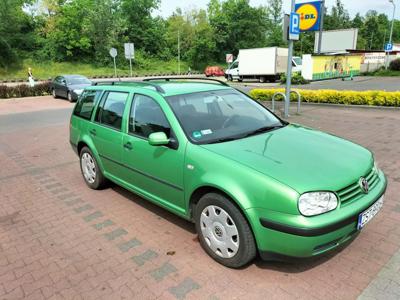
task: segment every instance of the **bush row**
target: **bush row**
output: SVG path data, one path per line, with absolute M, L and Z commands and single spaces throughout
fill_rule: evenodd
M 400 92 L 370 91 L 348 91 L 326 90 L 297 90 L 301 94 L 303 102 L 318 103 L 344 104 L 347 105 L 363 105 L 386 106 L 400 107 Z M 277 92 L 284 92 L 284 89 L 255 89 L 250 92 L 250 96 L 255 99 L 261 101 L 271 101 L 273 96 Z M 297 101 L 297 96 L 294 94 L 291 95 L 291 101 Z M 282 97 L 277 95 L 276 100 L 281 101 Z
M 13 86 L 0 85 L 0 99 L 5 98 L 16 98 L 25 97 L 40 96 L 49 95 L 50 93 L 50 83 L 48 82 L 44 82 L 46 83 L 42 83 L 36 84 L 33 88 L 28 85 L 24 84 Z
M 400 58 L 399 58 L 397 59 L 396 59 L 390 62 L 390 70 L 395 71 L 400 71 Z

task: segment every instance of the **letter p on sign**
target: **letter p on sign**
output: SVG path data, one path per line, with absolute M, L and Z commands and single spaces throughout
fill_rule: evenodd
M 289 36 L 289 40 L 299 40 L 300 30 L 300 15 L 292 12 L 290 16 Z

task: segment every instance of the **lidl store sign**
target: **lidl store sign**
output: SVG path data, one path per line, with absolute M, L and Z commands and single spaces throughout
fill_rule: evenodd
M 300 31 L 304 32 L 307 31 L 318 31 L 320 27 L 320 22 L 322 6 L 322 2 L 320 1 L 313 1 L 315 2 L 302 3 L 296 4 L 295 11 L 296 9 L 296 13 L 300 15 Z

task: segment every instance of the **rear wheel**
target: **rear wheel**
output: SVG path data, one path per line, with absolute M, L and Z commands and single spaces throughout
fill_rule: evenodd
M 195 219 L 196 229 L 199 236 L 200 243 L 204 250 L 215 260 L 225 266 L 232 268 L 239 268 L 249 263 L 256 255 L 256 244 L 250 227 L 247 221 L 238 208 L 226 197 L 216 193 L 210 193 L 205 195 L 201 198 L 196 206 L 195 213 Z
M 105 186 L 106 180 L 102 173 L 94 156 L 91 151 L 88 147 L 83 147 L 80 153 L 80 161 L 81 171 L 85 181 L 87 185 L 91 188 L 97 190 Z

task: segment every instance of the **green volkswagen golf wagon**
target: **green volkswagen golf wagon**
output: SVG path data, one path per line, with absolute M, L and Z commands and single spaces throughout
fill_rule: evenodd
M 334 249 L 355 237 L 382 207 L 387 183 L 385 176 L 377 166 L 370 151 L 357 144 L 323 132 L 284 121 L 256 101 L 221 82 L 200 80 L 160 79 L 147 81 L 104 83 L 86 88 L 75 106 L 70 122 L 70 143 L 79 156 L 82 175 L 87 185 L 93 189 L 99 189 L 111 181 L 180 216 L 195 223 L 201 246 L 216 261 L 228 267 L 237 268 L 249 263 L 258 254 L 264 259 L 279 259 L 312 257 Z

